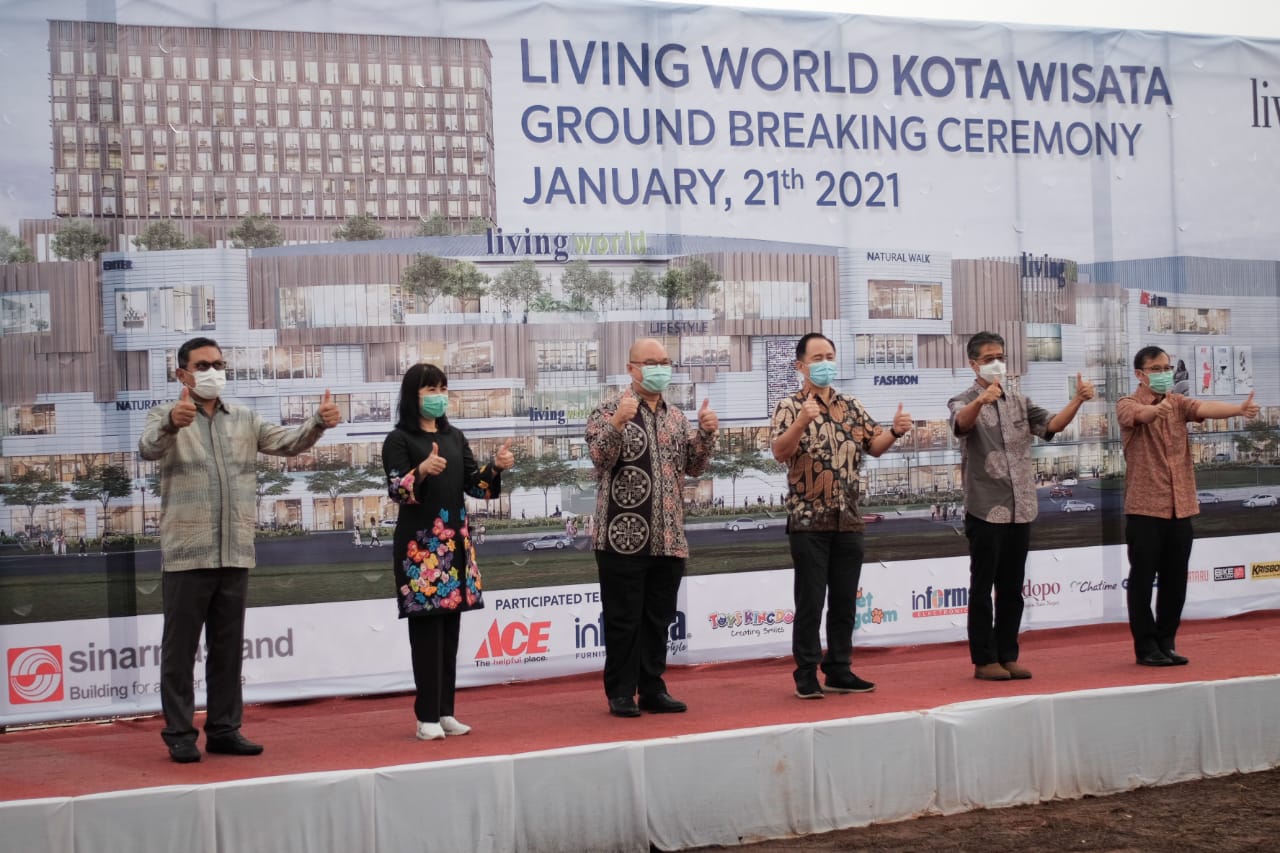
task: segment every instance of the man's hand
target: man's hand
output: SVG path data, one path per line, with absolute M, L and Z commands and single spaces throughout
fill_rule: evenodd
M 419 464 L 418 469 L 419 473 L 428 476 L 434 476 L 440 474 L 447 466 L 447 460 L 438 454 L 438 443 L 433 442 L 431 454 Z
M 703 401 L 698 413 L 698 423 L 701 430 L 705 432 L 715 432 L 718 428 L 718 418 L 715 412 L 709 407 L 709 397 Z
M 1092 382 L 1083 378 L 1081 373 L 1077 373 L 1077 388 L 1075 398 L 1081 402 L 1093 400 L 1096 396 L 1096 391 Z
M 1154 405 L 1155 413 L 1155 418 L 1167 418 L 1174 414 L 1174 407 L 1170 395 L 1165 394 L 1159 403 Z
M 510 448 L 511 439 L 507 439 L 500 447 L 495 456 L 493 464 L 495 469 L 499 471 L 507 470 L 513 467 L 515 463 L 514 455 Z
M 1240 414 L 1248 418 L 1252 419 L 1257 417 L 1260 411 L 1260 406 L 1254 400 L 1254 392 L 1252 391 L 1246 400 L 1240 404 Z
M 977 399 L 981 406 L 985 406 L 998 400 L 1002 395 L 1001 379 L 995 379 L 990 382 Z
M 807 424 L 816 420 L 821 416 L 822 411 L 816 399 L 816 395 L 812 391 L 800 408 L 800 416 Z
M 902 402 L 899 405 L 892 422 L 892 432 L 900 437 L 910 432 L 914 425 L 911 415 L 905 411 Z
M 332 396 L 330 390 L 326 389 L 319 407 L 317 413 L 326 428 L 332 428 L 342 421 L 339 409 L 332 401 Z
M 635 416 L 638 410 L 639 401 L 633 391 L 629 387 L 622 395 L 619 401 L 617 409 L 610 421 L 616 429 L 622 430 L 627 422 L 631 421 Z
M 190 401 L 190 389 L 184 385 L 178 401 L 170 411 L 169 417 L 171 425 L 176 429 L 182 429 L 194 422 L 197 410 L 195 404 Z

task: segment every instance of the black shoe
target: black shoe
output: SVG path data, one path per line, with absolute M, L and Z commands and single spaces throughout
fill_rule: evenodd
M 220 754 L 251 756 L 262 754 L 264 747 L 248 740 L 238 731 L 231 734 L 214 737 L 207 737 L 206 742 L 206 752 Z
M 200 751 L 195 742 L 191 741 L 181 741 L 168 744 L 168 748 L 169 754 L 172 760 L 177 763 L 190 763 L 199 762 L 202 756 Z
M 641 696 L 639 700 L 639 709 L 653 713 L 679 713 L 687 711 L 686 703 L 676 700 L 664 691 L 653 695 Z
M 637 717 L 641 716 L 641 712 L 634 699 L 629 696 L 624 697 L 613 697 L 608 700 L 609 708 L 609 712 L 615 716 L 624 717 Z
M 1136 661 L 1138 665 L 1157 667 L 1174 666 L 1175 662 L 1163 652 L 1156 650 L 1137 657 Z
M 796 684 L 795 697 L 803 699 L 823 699 L 824 695 L 815 675 L 810 674 L 797 679 Z
M 1189 659 L 1186 657 L 1176 653 L 1176 651 L 1172 648 L 1162 650 L 1163 654 L 1171 660 L 1174 665 L 1185 665 L 1189 663 Z
M 825 680 L 824 692 L 835 693 L 864 693 L 874 691 L 875 684 L 860 678 L 851 673 L 840 673 L 828 675 Z

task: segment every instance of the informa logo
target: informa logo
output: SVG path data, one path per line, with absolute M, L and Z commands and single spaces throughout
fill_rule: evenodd
M 967 614 L 968 590 L 964 587 L 934 589 L 931 585 L 922 592 L 911 591 L 912 618 Z
M 527 623 L 511 622 L 503 626 L 495 619 L 475 655 L 475 665 L 481 667 L 545 661 L 548 650 L 551 621 L 540 621 Z
M 1273 562 L 1260 562 L 1251 564 L 1251 577 L 1255 580 L 1280 579 L 1280 562 L 1271 561 Z
M 1243 580 L 1247 578 L 1246 568 L 1243 564 L 1233 566 L 1224 566 L 1214 567 L 1213 572 L 1213 578 L 1214 582 L 1223 581 Z
M 896 610 L 888 610 L 875 606 L 873 594 L 859 587 L 856 600 L 854 631 L 871 626 L 897 622 L 898 614 Z
M 8 649 L 7 655 L 10 705 L 63 701 L 63 673 L 62 650 L 60 645 Z

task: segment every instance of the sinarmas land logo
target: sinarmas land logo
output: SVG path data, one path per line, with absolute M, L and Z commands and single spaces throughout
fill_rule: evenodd
M 9 700 L 11 704 L 24 704 L 63 700 L 63 670 L 61 645 L 8 649 Z

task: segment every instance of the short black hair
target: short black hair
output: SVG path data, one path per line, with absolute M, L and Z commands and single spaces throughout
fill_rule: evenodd
M 212 346 L 218 349 L 220 354 L 222 353 L 220 345 L 213 339 L 206 337 L 197 337 L 184 342 L 179 349 L 177 355 L 177 363 L 179 368 L 186 369 L 189 362 L 190 353 L 194 350 Z
M 1006 346 L 1005 341 L 1002 336 L 997 333 L 986 331 L 982 331 L 972 336 L 969 340 L 966 347 L 967 357 L 971 360 L 976 360 L 980 355 L 982 347 L 991 344 L 998 344 L 1002 349 Z
M 1148 362 L 1152 361 L 1163 355 L 1167 355 L 1167 352 L 1158 346 L 1151 345 L 1143 348 L 1138 351 L 1134 358 L 1134 366 L 1135 370 L 1140 370 L 1144 368 Z
M 808 333 L 801 337 L 798 342 L 796 348 L 796 361 L 803 361 L 807 348 L 809 342 L 814 339 L 819 339 L 826 340 L 835 350 L 835 343 L 821 333 L 814 332 Z
M 419 363 L 410 367 L 403 377 L 400 392 L 397 427 L 406 431 L 416 433 L 421 432 L 420 417 L 419 390 L 428 386 L 441 386 L 447 388 L 447 377 L 442 369 L 430 363 Z M 437 430 L 442 433 L 450 431 L 447 415 L 436 419 Z

